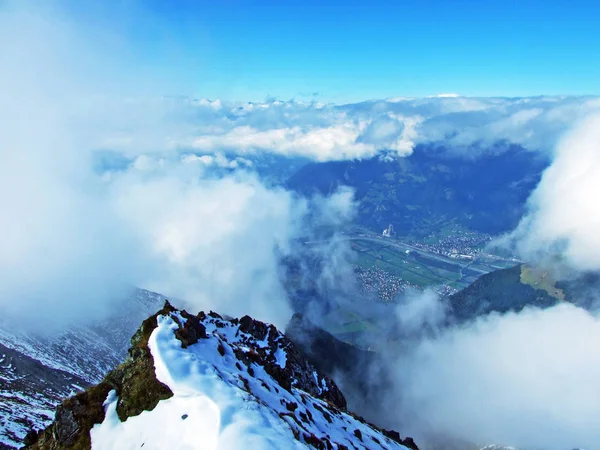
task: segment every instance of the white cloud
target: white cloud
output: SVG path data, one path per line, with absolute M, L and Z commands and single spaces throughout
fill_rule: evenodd
M 110 207 L 98 181 L 90 177 L 88 148 L 80 145 L 84 134 L 76 115 L 81 97 L 91 94 L 81 79 L 89 75 L 86 55 L 77 60 L 67 49 L 81 50 L 82 43 L 60 19 L 50 20 L 43 16 L 12 9 L 11 5 L 4 5 L 0 17 L 0 171 L 0 269 L 4 273 L 0 285 L 0 304 L 4 313 L 19 312 L 50 325 L 56 317 L 76 317 L 83 311 L 93 314 L 100 313 L 114 294 L 130 281 L 129 276 L 136 268 L 127 269 L 129 244 L 119 231 L 121 223 L 103 219 Z M 85 286 L 87 291 L 85 300 L 79 296 Z
M 243 153 L 258 151 L 265 151 L 282 154 L 288 156 L 304 156 L 319 161 L 342 159 L 351 159 L 372 156 L 379 150 L 385 148 L 396 149 L 404 153 L 412 151 L 412 145 L 402 146 L 401 133 L 397 133 L 392 140 L 373 136 L 373 140 L 362 134 L 369 131 L 367 127 L 371 125 L 363 122 L 347 122 L 325 127 L 315 127 L 306 129 L 298 126 L 260 130 L 247 126 L 238 126 L 220 135 L 198 136 L 191 145 L 199 152 L 215 152 L 223 149 Z M 400 122 L 398 129 L 402 130 L 403 126 Z M 389 143 L 390 147 L 386 147 L 383 143 Z
M 213 155 L 209 154 L 204 154 L 199 156 L 194 154 L 190 154 L 184 155 L 181 159 L 182 162 L 188 164 L 200 163 L 207 167 L 215 166 L 216 167 L 228 169 L 235 169 L 245 167 L 253 167 L 253 162 L 245 158 L 237 157 L 229 160 L 226 156 L 219 152 L 218 152 Z
M 472 322 L 440 330 L 429 337 L 420 336 L 400 351 L 386 342 L 386 367 L 393 366 L 393 387 L 384 395 L 387 400 L 378 419 L 415 434 L 421 444 L 459 442 L 510 445 L 519 448 L 541 448 L 550 450 L 569 448 L 593 448 L 600 440 L 596 419 L 600 414 L 600 397 L 595 385 L 600 373 L 600 317 L 566 302 L 545 310 L 530 308 L 519 313 L 495 314 L 478 318 Z M 517 249 L 523 258 L 536 264 L 550 263 L 553 268 L 566 266 L 577 271 L 600 270 L 600 242 L 597 231 L 600 225 L 596 198 L 600 188 L 600 115 L 592 115 L 585 118 L 560 139 L 552 154 L 554 160 L 529 200 L 529 212 L 514 232 L 505 237 L 502 243 Z M 550 109 L 538 99 L 523 99 L 518 108 L 512 107 L 508 116 L 490 121 L 485 127 L 498 133 L 517 132 L 516 139 L 526 140 L 531 138 L 525 131 L 540 132 L 540 123 L 558 123 L 562 127 L 576 118 L 584 117 L 598 106 L 596 100 L 545 99 Z M 426 319 L 439 323 L 441 305 L 424 296 L 397 306 L 401 325 L 421 327 Z M 399 417 L 396 423 L 388 417 Z
M 325 223 L 336 227 L 353 216 L 352 192 L 343 189 L 330 199 L 300 200 L 284 190 L 270 188 L 242 170 L 226 177 L 206 176 L 208 167 L 239 169 L 245 161 L 224 151 L 269 152 L 328 160 L 371 156 L 383 147 L 408 155 L 415 143 L 447 141 L 462 145 L 506 139 L 532 149 L 551 148 L 562 129 L 600 108 L 598 99 L 570 98 L 520 99 L 472 99 L 461 97 L 369 102 L 340 106 L 286 101 L 247 105 L 160 98 L 122 99 L 131 85 L 120 85 L 120 48 L 74 24 L 65 24 L 55 17 L 3 10 L 0 19 L 0 263 L 0 305 L 4 314 L 17 316 L 24 325 L 44 326 L 98 314 L 130 283 L 145 286 L 187 299 L 193 309 L 214 309 L 234 315 L 248 314 L 283 326 L 291 313 L 280 280 L 278 257 L 290 251 L 294 240 L 311 230 L 304 227 L 309 210 Z M 399 363 L 389 416 L 415 420 L 401 425 L 400 430 L 427 432 L 433 428 L 467 438 L 536 446 L 587 446 L 591 449 L 600 439 L 596 419 L 600 414 L 597 381 L 600 376 L 598 319 L 564 304 L 547 311 L 486 318 L 419 343 Z M 597 207 L 600 125 L 594 117 L 564 139 L 531 202 L 531 213 L 516 233 L 523 250 L 534 253 L 558 245 L 575 267 L 597 269 L 600 262 Z M 350 278 L 348 243 L 334 241 L 323 250 L 328 259 L 319 281 L 326 289 Z M 431 297 L 423 304 L 408 303 L 399 318 L 406 326 L 438 323 L 442 311 Z M 113 149 L 132 164 L 101 177 L 92 168 L 92 154 L 98 148 Z M 397 409 L 401 398 L 408 410 Z
M 439 299 L 438 295 L 432 290 L 426 290 L 422 292 L 416 291 L 409 291 L 405 293 L 397 298 L 396 319 L 401 331 L 407 335 L 410 335 L 428 330 L 434 329 L 441 325 L 446 316 L 446 307 Z
M 460 97 L 460 95 L 455 93 L 441 93 L 443 94 L 438 94 L 430 96 L 430 97 L 435 98 L 456 98 Z
M 595 387 L 600 373 L 600 320 L 587 312 L 566 303 L 548 310 L 526 310 L 518 314 L 492 315 L 465 326 L 448 330 L 433 339 L 424 340 L 411 346 L 406 355 L 397 359 L 394 396 L 390 390 L 387 416 L 401 418 L 402 428 L 416 434 L 417 442 L 424 444 L 433 433 L 448 439 L 455 438 L 474 443 L 511 445 L 520 448 L 541 448 L 549 450 L 571 448 L 594 448 L 600 440 L 596 419 L 600 414 L 600 391 Z
M 252 176 L 241 176 L 216 179 L 187 178 L 175 171 L 156 174 L 150 178 L 131 172 L 120 175 L 111 186 L 111 196 L 117 203 L 119 212 L 129 231 L 145 250 L 145 258 L 151 264 L 140 283 L 144 286 L 158 292 L 164 292 L 186 301 L 193 310 L 214 310 L 235 316 L 247 314 L 284 326 L 291 313 L 279 276 L 279 253 L 285 254 L 289 248 L 289 242 L 299 231 L 295 225 L 306 209 L 306 204 L 295 200 L 288 192 L 268 189 Z
M 550 167 L 545 171 L 539 184 L 528 201 L 529 211 L 515 231 L 506 238 L 506 242 L 514 246 L 525 259 L 537 261 L 544 257 L 559 255 L 574 268 L 581 270 L 600 270 L 600 236 L 598 232 L 600 225 L 600 211 L 597 201 L 600 185 L 600 114 L 586 119 L 563 138 L 556 148 L 554 159 Z
M 548 152 L 556 143 L 560 135 L 576 121 L 595 111 L 600 111 L 600 101 L 595 98 L 556 97 L 523 99 L 448 97 L 384 100 L 337 106 L 290 101 L 286 102 L 276 101 L 259 104 L 221 103 L 218 114 L 214 114 L 215 108 L 196 101 L 189 101 L 204 118 L 195 127 L 190 124 L 186 130 L 180 123 L 179 138 L 175 137 L 173 146 L 191 149 L 197 153 L 230 152 L 244 154 L 263 152 L 305 157 L 319 161 L 368 158 L 382 150 L 395 151 L 400 157 L 410 154 L 415 145 L 431 143 L 445 145 L 456 152 L 484 150 L 500 141 L 521 145 L 530 150 Z M 211 109 L 208 117 L 201 111 Z
M 279 257 L 289 251 L 290 242 L 307 232 L 302 218 L 312 204 L 280 189 L 271 189 L 239 168 L 249 165 L 245 159 L 216 152 L 209 155 L 194 155 L 178 152 L 179 141 L 189 135 L 191 116 L 214 119 L 205 129 L 218 128 L 221 114 L 214 103 L 196 106 L 177 100 L 130 100 L 122 96 L 129 86 L 121 86 L 119 47 L 105 47 L 110 40 L 89 39 L 87 26 L 64 22 L 52 12 L 31 13 L 25 3 L 0 12 L 0 212 L 0 269 L 3 275 L 0 285 L 0 306 L 4 314 L 2 319 L 43 329 L 75 320 L 95 319 L 115 303 L 130 286 L 150 287 L 186 300 L 194 310 L 211 308 L 237 316 L 249 314 L 283 327 L 291 313 L 280 279 Z M 310 211 L 327 222 L 345 219 L 352 202 L 348 192 L 343 192 Z M 106 149 L 108 144 L 126 163 L 117 170 L 99 174 L 93 159 L 95 149 Z M 103 59 L 104 69 L 98 73 L 79 64 L 86 55 L 113 54 L 114 58 Z M 222 177 L 206 171 L 212 167 L 224 168 L 235 173 Z M 305 138 L 309 143 L 320 138 L 315 132 Z

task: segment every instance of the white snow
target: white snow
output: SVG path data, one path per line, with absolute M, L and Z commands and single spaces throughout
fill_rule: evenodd
M 176 396 L 160 402 L 152 412 L 144 411 L 138 416 L 129 418 L 126 422 L 122 423 L 117 414 L 116 409 L 118 398 L 115 391 L 110 391 L 105 404 L 106 417 L 102 424 L 94 426 L 91 431 L 92 447 L 99 450 L 122 450 L 142 447 L 149 450 L 159 450 L 173 448 L 184 450 L 201 449 L 216 449 L 220 417 L 215 405 L 206 397 L 197 396 L 192 398 Z
M 277 364 L 282 368 L 285 368 L 287 361 L 287 355 L 284 350 L 280 347 L 278 347 L 274 354 L 275 359 Z

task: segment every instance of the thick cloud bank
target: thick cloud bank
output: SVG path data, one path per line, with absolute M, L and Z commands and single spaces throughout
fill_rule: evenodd
M 539 184 L 529 200 L 529 212 L 516 229 L 506 240 L 527 260 L 539 260 L 544 257 L 548 258 L 560 256 L 567 264 L 579 270 L 600 270 L 600 208 L 597 200 L 600 189 L 600 115 L 594 115 L 584 120 L 562 138 L 556 149 L 552 165 L 545 171 Z
M 288 254 L 295 240 L 310 233 L 305 216 L 318 217 L 322 224 L 334 226 L 352 215 L 352 194 L 345 190 L 328 198 L 300 199 L 285 190 L 268 186 L 246 169 L 252 164 L 242 158 L 229 158 L 218 152 L 202 157 L 174 151 L 172 141 L 180 138 L 187 125 L 180 107 L 166 108 L 163 101 L 125 99 L 130 86 L 122 83 L 124 53 L 103 31 L 79 26 L 55 10 L 26 7 L 31 4 L 14 2 L 2 6 L 0 18 L 0 193 L 0 271 L 0 306 L 6 317 L 21 319 L 17 323 L 48 327 L 87 317 L 95 319 L 117 303 L 131 286 L 143 286 L 186 301 L 192 310 L 211 309 L 237 316 L 248 314 L 284 327 L 292 312 L 281 282 L 279 258 Z M 111 154 L 113 164 L 96 164 L 100 149 Z M 88 55 L 102 55 L 100 64 Z M 161 89 L 159 80 L 152 88 Z
M 213 309 L 236 316 L 248 314 L 284 327 L 291 312 L 281 280 L 280 258 L 293 252 L 297 240 L 311 233 L 310 222 L 336 227 L 353 217 L 352 193 L 344 190 L 328 198 L 300 199 L 285 190 L 267 185 L 249 170 L 253 152 L 266 152 L 325 160 L 368 157 L 385 148 L 406 156 L 417 143 L 439 142 L 468 151 L 505 140 L 536 150 L 549 150 L 569 124 L 600 108 L 596 98 L 477 99 L 455 97 L 383 100 L 340 106 L 292 101 L 248 104 L 161 97 L 162 80 L 154 80 L 152 71 L 136 74 L 152 90 L 144 92 L 122 67 L 128 56 L 122 41 L 95 28 L 77 24 L 55 11 L 26 8 L 31 3 L 4 3 L 0 9 L 0 309 L 21 325 L 45 326 L 97 315 L 114 306 L 130 285 L 146 287 L 186 300 L 194 310 Z M 446 309 L 429 293 L 405 298 L 387 318 L 416 338 L 400 350 L 390 343 L 386 369 L 394 375 L 379 411 L 382 421 L 425 441 L 432 433 L 473 441 L 539 448 L 598 447 L 600 325 L 596 316 L 570 305 L 481 318 L 472 323 L 440 331 Z M 598 237 L 598 119 L 588 119 L 559 144 L 554 161 L 530 201 L 530 213 L 513 235 L 522 253 L 537 256 L 543 250 L 561 251 L 575 269 L 598 269 L 600 251 Z M 352 277 L 347 246 L 335 241 L 322 248 L 327 264 L 317 283 L 322 290 L 332 292 Z M 96 164 L 100 150 L 111 156 L 110 163 Z
M 393 392 L 383 410 L 387 417 L 402 418 L 387 424 L 399 426 L 420 437 L 423 443 L 437 442 L 440 448 L 449 448 L 452 441 L 509 445 L 519 448 L 561 449 L 572 448 L 595 448 L 600 440 L 597 418 L 600 414 L 600 393 L 596 387 L 600 369 L 600 320 L 586 311 L 566 304 L 546 310 L 530 309 L 517 314 L 495 315 L 480 318 L 471 324 L 446 330 L 435 337 L 415 342 L 403 356 L 395 361 Z

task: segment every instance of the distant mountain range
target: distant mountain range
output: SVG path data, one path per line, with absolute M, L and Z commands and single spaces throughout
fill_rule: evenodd
M 477 151 L 477 156 L 471 156 L 467 153 L 458 153 L 442 147 L 417 146 L 410 156 L 398 158 L 383 154 L 371 159 L 308 163 L 287 180 L 287 187 L 306 195 L 317 193 L 328 194 L 343 185 L 352 187 L 356 192 L 356 198 L 359 202 L 358 223 L 380 232 L 391 224 L 396 233 L 403 236 L 410 235 L 418 238 L 451 224 L 458 224 L 472 230 L 484 233 L 495 234 L 513 229 L 523 214 L 526 200 L 539 181 L 541 174 L 550 162 L 542 154 L 525 150 L 521 147 L 499 143 L 485 152 Z

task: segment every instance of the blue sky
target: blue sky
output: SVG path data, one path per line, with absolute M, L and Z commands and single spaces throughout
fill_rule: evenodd
M 258 100 L 270 96 L 285 98 L 318 94 L 322 100 L 346 101 L 395 96 L 420 96 L 450 92 L 476 96 L 517 96 L 551 94 L 600 94 L 600 2 L 576 0 L 467 1 L 429 0 L 391 1 L 257 1 L 235 0 L 211 1 L 133 1 L 129 0 L 102 6 L 102 2 L 70 6 L 76 14 L 93 23 L 107 23 L 126 36 L 135 56 L 131 62 L 140 67 L 150 68 L 170 80 L 170 93 L 214 98 Z

